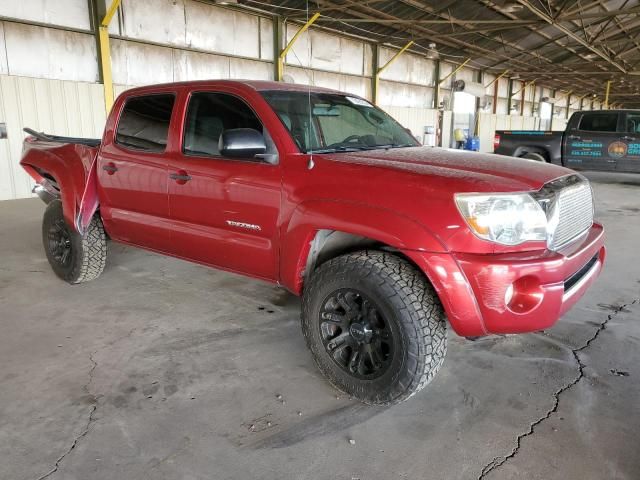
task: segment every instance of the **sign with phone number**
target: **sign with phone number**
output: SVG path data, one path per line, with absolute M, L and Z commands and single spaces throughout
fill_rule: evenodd
M 599 142 L 591 142 L 587 140 L 577 142 L 573 142 L 569 145 L 571 149 L 569 155 L 573 157 L 586 157 L 599 158 L 605 156 L 614 158 L 631 157 L 640 157 L 640 143 L 631 143 L 627 144 L 620 141 L 614 141 L 608 144 L 605 150 L 603 143 Z

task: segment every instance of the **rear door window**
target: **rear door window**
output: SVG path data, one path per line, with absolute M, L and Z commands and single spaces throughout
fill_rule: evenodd
M 617 132 L 618 114 L 616 113 L 587 113 L 582 116 L 578 129 L 582 131 L 603 132 Z
M 166 148 L 171 116 L 176 97 L 172 94 L 155 94 L 145 96 L 133 97 L 127 100 L 118 123 L 116 134 L 116 143 L 124 147 L 136 150 L 150 152 L 163 152 Z
M 628 113 L 626 116 L 626 120 L 625 124 L 626 128 L 625 131 L 628 133 L 633 133 L 640 134 L 640 113 Z

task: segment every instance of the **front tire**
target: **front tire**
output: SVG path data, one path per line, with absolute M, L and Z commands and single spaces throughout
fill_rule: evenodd
M 404 259 L 389 253 L 374 251 L 362 251 L 337 257 L 322 264 L 314 273 L 305 289 L 303 297 L 302 328 L 308 346 L 318 367 L 335 387 L 367 404 L 376 405 L 388 405 L 405 401 L 428 384 L 442 366 L 446 351 L 446 321 L 443 309 L 435 292 L 422 273 Z
M 106 236 L 99 215 L 95 215 L 82 236 L 67 224 L 63 215 L 62 203 L 57 199 L 48 204 L 44 214 L 42 228 L 43 245 L 50 265 L 57 276 L 71 284 L 76 284 L 89 281 L 98 277 L 105 268 L 107 253 Z

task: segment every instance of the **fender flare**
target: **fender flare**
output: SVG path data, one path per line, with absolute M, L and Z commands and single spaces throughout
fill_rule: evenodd
M 63 144 L 53 148 L 49 145 L 31 144 L 26 140 L 24 154 L 20 163 L 34 180 L 41 185 L 47 182 L 45 175 L 49 175 L 53 177 L 59 186 L 64 218 L 68 225 L 80 233 L 84 231 L 98 207 L 98 200 L 96 184 L 96 168 L 97 148 L 87 146 L 79 144 Z
M 330 200 L 310 200 L 301 203 L 293 210 L 289 222 L 282 227 L 280 275 L 280 283 L 286 288 L 298 295 L 302 293 L 306 266 L 312 243 L 317 233 L 322 230 L 337 231 L 367 238 L 399 250 L 414 250 L 428 252 L 447 252 L 443 242 L 425 226 L 410 218 L 396 212 L 380 207 L 353 202 Z

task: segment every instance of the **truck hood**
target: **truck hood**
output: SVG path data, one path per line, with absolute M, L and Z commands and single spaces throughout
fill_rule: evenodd
M 520 158 L 450 149 L 422 147 L 408 147 L 365 151 L 334 153 L 321 156 L 332 161 L 385 168 L 452 180 L 466 191 L 489 192 L 509 192 L 539 190 L 546 182 L 571 173 L 567 168 Z

